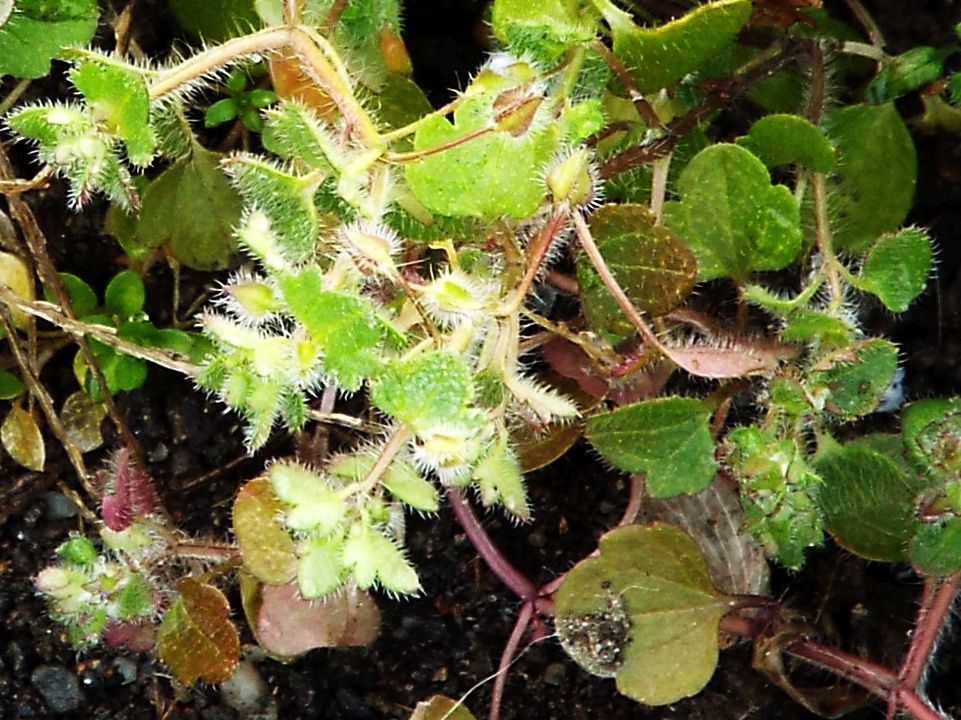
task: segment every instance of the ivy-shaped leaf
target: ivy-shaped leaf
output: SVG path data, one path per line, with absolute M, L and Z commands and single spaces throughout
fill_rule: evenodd
M 619 692 L 647 705 L 665 705 L 698 693 L 712 677 L 718 658 L 718 623 L 731 606 L 729 600 L 714 588 L 706 565 L 693 540 L 682 531 L 668 525 L 639 526 L 630 525 L 607 533 L 600 539 L 600 555 L 581 562 L 568 572 L 555 597 L 556 627 L 564 648 L 585 670 L 603 676 L 615 676 Z
M 546 187 L 539 174 L 556 150 L 558 139 L 557 129 L 551 125 L 545 128 L 537 125 L 521 133 L 515 128 L 486 132 L 469 140 L 410 162 L 406 168 L 406 178 L 415 197 L 432 212 L 450 217 L 475 217 L 491 221 L 500 217 L 526 218 L 533 214 L 544 198 Z M 414 139 L 414 151 L 428 151 L 445 145 L 490 125 L 496 121 L 495 103 L 510 96 L 511 91 L 532 81 L 532 67 L 519 61 L 499 75 L 490 69 L 482 72 L 466 92 L 470 97 L 455 110 L 453 124 L 443 117 L 435 117 L 419 127 Z M 532 110 L 537 111 L 538 97 L 530 98 Z M 522 105 L 515 114 L 521 114 Z
M 343 389 L 357 391 L 364 381 L 381 370 L 383 363 L 379 351 L 382 335 L 382 329 L 373 306 L 367 301 L 355 296 L 324 290 L 322 278 L 318 269 L 309 268 L 295 275 L 280 276 L 281 291 L 290 311 L 307 329 L 324 354 L 324 367 Z
M 150 100 L 146 85 L 141 75 L 122 67 L 94 62 L 83 62 L 70 71 L 70 79 L 79 92 L 83 95 L 94 114 L 107 128 L 110 132 L 123 141 L 129 159 L 134 165 L 145 166 L 151 162 L 157 142 L 149 122 Z
M 916 527 L 915 504 L 918 488 L 893 461 L 878 452 L 862 447 L 840 446 L 831 441 L 830 445 L 815 457 L 814 465 L 824 480 L 819 496 L 819 503 L 824 515 L 825 527 L 843 547 L 865 558 L 888 562 L 898 562 L 905 559 L 910 541 Z
M 237 630 L 229 619 L 230 609 L 227 599 L 221 591 L 188 575 L 175 584 L 179 595 L 164 616 L 157 636 L 157 654 L 181 683 L 190 686 L 198 680 L 210 684 L 223 682 L 229 679 L 239 664 L 240 646 Z
M 768 170 L 761 161 L 744 148 L 731 144 L 715 144 L 696 154 L 677 180 L 681 200 L 665 204 L 665 222 L 685 240 L 697 259 L 699 282 L 726 276 L 742 281 L 754 270 L 776 270 L 787 266 L 796 258 L 801 249 L 800 211 L 791 191 L 783 185 L 772 185 Z
M 614 6 L 609 0 L 593 0 L 611 28 L 614 53 L 625 64 L 641 93 L 652 93 L 674 83 L 706 63 L 732 44 L 735 37 L 751 16 L 752 4 L 749 0 L 724 0 L 704 4 L 681 17 L 658 27 L 642 28 L 635 25 L 630 15 Z
M 737 143 L 751 151 L 769 168 L 790 164 L 796 164 L 816 172 L 828 172 L 834 169 L 837 164 L 837 156 L 834 148 L 823 131 L 801 116 L 789 114 L 771 114 L 763 117 L 752 125 L 748 135 L 738 138 Z
M 695 257 L 681 239 L 667 227 L 658 224 L 652 212 L 642 205 L 614 204 L 601 207 L 592 214 L 590 220 L 591 233 L 607 265 L 624 291 L 639 310 L 654 316 L 665 314 L 684 301 L 693 288 L 697 274 Z M 582 307 L 592 329 L 601 332 L 605 331 L 624 336 L 633 334 L 634 329 L 603 284 L 587 257 L 582 255 L 578 260 L 577 271 Z
M 125 270 L 112 277 L 105 290 L 104 301 L 105 308 L 111 313 L 120 318 L 126 319 L 142 313 L 145 300 L 145 287 L 141 275 L 129 270 Z
M 97 25 L 99 10 L 97 0 L 61 0 L 57 2 L 46 0 L 17 0 L 16 9 L 0 27 L 0 76 L 7 75 L 23 78 L 40 78 L 50 71 L 50 61 L 65 48 L 73 46 L 84 46 L 93 38 Z
M 920 228 L 906 228 L 892 235 L 882 236 L 868 252 L 861 269 L 857 287 L 878 297 L 887 308 L 894 312 L 905 312 L 911 303 L 924 289 L 933 266 L 933 251 L 930 239 L 926 231 Z
M 284 506 L 274 493 L 269 480 L 265 478 L 258 478 L 245 484 L 238 494 L 233 506 L 233 527 L 246 568 L 258 579 L 265 583 L 277 585 L 289 582 L 297 576 L 297 561 L 293 540 L 278 520 Z
M 220 168 L 220 155 L 194 144 L 190 154 L 174 163 L 149 185 L 142 198 L 142 208 L 133 245 L 148 248 L 156 248 L 167 244 L 171 255 L 185 265 L 198 270 L 212 270 L 226 267 L 236 247 L 233 229 L 239 222 L 242 205 L 241 200 Z
M 715 444 L 710 432 L 709 423 L 710 412 L 699 400 L 692 398 L 668 397 L 640 402 L 589 418 L 587 422 L 587 437 L 598 451 L 618 468 L 627 472 L 646 473 L 647 492 L 656 497 L 698 492 L 708 486 L 715 474 Z
M 828 135 L 838 149 L 840 161 L 836 174 L 829 178 L 830 208 L 837 211 L 832 228 L 836 249 L 854 253 L 862 253 L 872 246 L 882 234 L 895 231 L 901 227 L 913 203 L 917 172 L 917 154 L 909 132 L 893 103 L 880 105 L 855 105 L 841 108 L 829 117 Z

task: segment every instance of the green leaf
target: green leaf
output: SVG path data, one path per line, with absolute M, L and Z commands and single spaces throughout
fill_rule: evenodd
M 90 42 L 96 30 L 99 12 L 97 0 L 16 0 L 16 10 L 0 28 L 0 76 L 7 75 L 23 78 L 39 78 L 49 73 L 51 60 L 66 47 L 83 46 Z
M 398 73 L 388 73 L 386 78 L 376 98 L 378 105 L 377 117 L 383 123 L 386 128 L 393 129 L 402 127 L 430 113 L 433 109 L 429 100 L 420 86 L 407 77 Z
M 398 594 L 412 594 L 420 591 L 420 583 L 415 570 L 409 563 L 403 553 L 391 539 L 368 527 L 354 526 L 345 542 L 343 553 L 343 563 L 352 570 L 357 584 L 361 589 L 369 589 L 376 581 L 387 591 Z
M 245 566 L 258 580 L 268 584 L 282 584 L 290 581 L 297 575 L 297 562 L 293 541 L 287 531 L 278 521 L 284 506 L 274 493 L 269 480 L 265 478 L 256 478 L 242 487 L 233 504 L 233 527 Z
M 25 387 L 24 383 L 15 375 L 9 371 L 5 370 L 0 370 L 0 400 L 10 400 L 20 395 L 24 391 Z
M 847 420 L 862 416 L 874 411 L 878 406 L 884 393 L 892 383 L 897 367 L 898 354 L 896 346 L 886 339 L 875 338 L 862 341 L 837 350 L 819 361 L 811 374 L 812 392 L 815 396 L 826 396 L 825 409 Z
M 590 216 L 591 233 L 607 265 L 624 291 L 639 310 L 651 315 L 663 315 L 684 301 L 693 288 L 697 275 L 696 262 L 692 253 L 678 236 L 665 226 L 658 225 L 652 212 L 643 205 L 604 205 Z M 597 332 L 610 332 L 621 336 L 633 334 L 634 329 L 606 288 L 586 256 L 581 255 L 576 264 L 582 307 L 591 328 Z
M 343 543 L 341 538 L 310 537 L 300 543 L 298 549 L 297 581 L 300 592 L 305 599 L 316 599 L 323 598 L 341 588 L 349 575 L 343 561 Z
M 581 19 L 577 0 L 542 0 L 538 2 L 530 2 L 526 0 L 496 0 L 493 5 L 491 22 L 494 35 L 518 56 L 528 54 L 539 61 L 550 63 L 557 60 L 572 46 L 589 42 L 594 38 L 595 30 L 592 24 Z
M 324 367 L 343 389 L 357 391 L 365 380 L 379 372 L 384 364 L 379 352 L 382 330 L 374 308 L 367 300 L 345 294 L 323 290 L 323 281 L 317 268 L 309 268 L 296 275 L 280 276 L 280 288 L 291 313 L 304 324 L 312 337 L 324 354 Z
M 149 122 L 150 106 L 149 94 L 143 77 L 138 73 L 116 65 L 108 65 L 97 62 L 83 62 L 70 71 L 69 78 L 84 98 L 97 119 L 114 135 L 123 141 L 130 162 L 141 167 L 148 165 L 152 160 L 157 141 Z
M 897 56 L 887 58 L 883 63 L 882 68 L 866 89 L 866 95 L 870 103 L 877 104 L 895 100 L 904 95 L 939 79 L 946 58 L 958 51 L 957 46 L 948 46 L 940 48 L 929 46 L 917 46 Z
M 961 517 L 949 516 L 938 522 L 921 524 L 910 544 L 909 558 L 913 566 L 923 574 L 934 576 L 945 576 L 953 574 L 961 568 Z
M 775 270 L 787 267 L 801 251 L 800 211 L 788 187 L 772 184 L 764 164 L 743 147 L 730 144 L 716 144 L 704 149 L 694 157 L 681 174 L 677 184 L 681 201 L 666 203 L 665 222 L 685 240 L 697 259 L 699 282 L 726 276 L 743 281 L 753 270 Z
M 933 251 L 931 241 L 926 231 L 920 228 L 906 228 L 895 234 L 882 236 L 869 251 L 862 266 L 857 287 L 877 296 L 888 309 L 894 312 L 905 312 L 911 303 L 924 289 L 933 266 Z
M 824 132 L 804 118 L 797 115 L 787 114 L 771 114 L 763 117 L 752 125 L 748 135 L 738 138 L 737 143 L 752 152 L 769 168 L 791 164 L 796 164 L 816 172 L 828 172 L 834 169 L 837 164 L 836 152 Z
M 923 400 L 909 404 L 902 413 L 902 433 L 906 455 L 909 461 L 922 473 L 943 479 L 956 478 L 961 470 L 961 398 L 954 397 Z
M 501 217 L 526 218 L 533 214 L 543 200 L 546 188 L 540 174 L 557 147 L 558 133 L 556 127 L 535 122 L 532 128 L 515 136 L 509 129 L 490 132 L 406 164 L 406 177 L 414 196 L 432 212 L 446 216 L 479 218 L 491 221 Z M 469 97 L 455 110 L 453 124 L 443 117 L 434 117 L 419 127 L 414 140 L 414 151 L 427 151 L 459 139 L 468 133 L 496 123 L 495 102 L 523 83 L 531 82 L 533 70 L 527 63 L 517 62 L 499 75 L 490 69 L 483 71 L 465 93 Z
M 641 28 L 635 25 L 629 14 L 616 8 L 609 0 L 593 0 L 612 29 L 614 54 L 625 63 L 640 92 L 648 94 L 669 86 L 708 62 L 730 45 L 739 31 L 751 17 L 752 5 L 749 0 L 723 0 L 702 5 L 677 19 L 655 28 Z
M 241 200 L 220 168 L 220 155 L 206 150 L 198 145 L 194 145 L 190 155 L 175 162 L 149 185 L 142 199 L 142 208 L 137 228 L 136 244 L 149 249 L 167 245 L 171 254 L 184 265 L 199 270 L 221 269 L 227 266 L 236 246 L 233 229 L 239 222 L 242 205 Z
M 74 314 L 81 319 L 95 311 L 99 304 L 97 296 L 93 289 L 82 279 L 75 275 L 68 273 L 59 273 L 60 279 L 68 295 Z M 56 304 L 56 298 L 52 290 L 44 286 L 44 296 L 47 301 Z
M 237 102 L 234 98 L 224 98 L 212 104 L 207 110 L 204 115 L 204 126 L 208 128 L 216 126 L 230 121 L 237 117 L 239 110 L 239 106 Z
M 56 553 L 69 563 L 77 565 L 87 566 L 92 565 L 98 556 L 97 550 L 90 539 L 84 536 L 77 535 L 72 537 L 57 548 Z
M 477 483 L 482 503 L 487 507 L 500 503 L 511 515 L 520 520 L 530 520 L 530 510 L 521 469 L 512 447 L 505 441 L 499 441 L 493 446 L 488 454 L 480 460 L 473 470 L 473 476 Z
M 145 300 L 145 289 L 143 281 L 139 274 L 129 270 L 125 270 L 120 272 L 111 279 L 105 291 L 105 307 L 113 314 L 121 318 L 129 318 L 142 313 Z
M 309 531 L 323 536 L 332 535 L 340 529 L 347 513 L 347 506 L 345 500 L 324 477 L 312 471 L 293 463 L 283 462 L 273 464 L 268 471 L 268 477 L 276 495 L 287 507 L 284 513 L 284 523 L 289 528 L 301 531 Z
M 816 455 L 813 463 L 824 480 L 819 497 L 819 503 L 824 515 L 825 527 L 843 547 L 865 558 L 888 562 L 898 562 L 905 559 L 909 542 L 915 530 L 915 502 L 917 487 L 892 460 L 877 452 L 863 447 L 839 446 L 831 441 L 831 446 Z
M 412 464 L 408 462 L 395 461 L 386 471 L 382 480 L 383 486 L 399 501 L 419 511 L 432 513 L 439 511 L 439 494 L 434 484 L 420 475 Z
M 199 2 L 192 0 L 168 0 L 169 7 L 180 27 L 188 33 L 209 43 L 221 42 L 230 38 L 239 36 L 256 29 L 261 25 L 255 9 L 255 0 L 219 0 L 215 3 Z
M 709 429 L 710 412 L 699 400 L 691 398 L 667 397 L 627 405 L 608 413 L 593 416 L 587 420 L 587 437 L 598 451 L 618 468 L 627 472 L 646 473 L 647 492 L 656 497 L 666 497 L 683 493 L 696 493 L 709 485 L 715 474 L 715 445 Z
M 706 565 L 693 540 L 682 531 L 669 525 L 638 526 L 630 525 L 607 533 L 600 540 L 600 556 L 584 560 L 568 572 L 555 597 L 556 627 L 564 648 L 588 673 L 616 677 L 618 691 L 646 705 L 666 705 L 699 692 L 711 678 L 718 660 L 718 623 L 731 605 L 713 586 Z
M 218 589 L 187 575 L 175 584 L 179 595 L 165 615 L 157 634 L 157 655 L 169 668 L 178 681 L 189 686 L 198 680 L 212 684 L 224 682 L 233 674 L 239 664 L 240 650 L 239 636 L 236 629 L 229 619 L 230 609 L 227 599 Z
M 839 318 L 829 313 L 804 307 L 798 307 L 785 315 L 782 329 L 780 333 L 780 338 L 785 341 L 808 342 L 818 342 L 824 347 L 834 347 L 848 344 L 856 333 L 856 328 L 843 318 Z
M 474 394 L 471 372 L 463 358 L 449 350 L 440 350 L 391 363 L 372 387 L 371 400 L 377 408 L 409 426 L 417 433 L 448 423 L 457 423 L 464 418 Z
M 835 248 L 852 253 L 862 253 L 872 246 L 880 235 L 895 231 L 901 227 L 913 202 L 917 173 L 917 154 L 909 132 L 893 103 L 880 105 L 855 105 L 842 108 L 829 117 L 828 135 L 839 151 L 840 163 L 837 173 L 829 179 L 828 187 L 832 210 L 837 210 L 832 225 Z
M 315 177 L 299 177 L 286 172 L 276 165 L 254 156 L 236 155 L 226 160 L 225 167 L 248 206 L 255 206 L 269 219 L 269 223 L 277 234 L 281 253 L 290 263 L 300 263 L 313 259 L 318 233 L 318 212 L 313 200 L 320 183 Z

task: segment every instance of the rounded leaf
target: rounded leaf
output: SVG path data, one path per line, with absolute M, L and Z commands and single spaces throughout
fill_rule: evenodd
M 282 584 L 291 581 L 297 574 L 297 560 L 292 539 L 287 531 L 278 521 L 284 506 L 274 493 L 269 479 L 261 477 L 248 482 L 239 492 L 233 506 L 233 526 L 246 568 L 258 579 L 267 584 Z

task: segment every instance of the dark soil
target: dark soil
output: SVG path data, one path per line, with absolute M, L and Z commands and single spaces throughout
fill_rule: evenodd
M 258 664 L 280 719 L 405 718 L 417 702 L 437 693 L 458 699 L 494 673 L 517 610 L 515 600 L 480 561 L 449 511 L 434 518 L 408 520 L 408 543 L 425 588 L 422 597 L 398 602 L 378 597 L 384 620 L 381 638 L 368 648 L 312 652 L 289 666 L 267 660 Z M 152 718 L 223 720 L 238 717 L 211 686 L 177 691 L 158 665 L 139 656 L 122 660 L 98 650 L 78 655 L 47 616 L 30 580 L 69 533 L 84 529 L 77 519 L 50 517 L 57 481 L 73 482 L 69 464 L 54 454 L 48 474 L 25 473 L 4 456 L 0 467 L 0 718 L 45 718 L 56 714 L 38 690 L 49 674 L 69 692 L 71 679 L 78 680 L 79 695 L 66 702 L 73 716 L 99 720 Z M 216 539 L 228 539 L 230 503 L 240 484 L 258 473 L 267 457 L 290 451 L 284 439 L 277 439 L 266 454 L 246 458 L 236 417 L 223 414 L 180 376 L 152 368 L 145 388 L 121 398 L 122 408 L 150 463 L 150 469 L 170 513 L 186 531 Z M 750 648 L 743 645 L 723 652 L 715 678 L 699 696 L 667 708 L 646 708 L 619 696 L 611 681 L 589 677 L 570 661 L 553 639 L 530 646 L 510 670 L 502 718 L 521 718 L 798 719 L 814 717 L 750 669 Z M 896 318 L 876 312 L 876 329 L 901 342 L 910 398 L 961 392 L 961 247 L 957 242 L 961 213 L 961 150 L 955 136 L 918 136 L 921 176 L 913 221 L 932 229 L 941 249 L 938 281 L 910 313 Z M 830 546 L 816 551 L 801 575 L 776 575 L 774 594 L 818 620 L 827 638 L 895 667 L 907 641 L 920 582 L 907 568 L 868 564 Z M 535 522 L 519 528 L 492 514 L 485 522 L 493 537 L 520 569 L 539 582 L 551 580 L 594 549 L 599 535 L 616 524 L 626 501 L 625 480 L 604 470 L 589 451 L 578 449 L 529 479 Z M 447 88 L 463 86 L 483 51 L 482 3 L 455 0 L 408 2 L 406 35 L 421 79 L 441 102 Z M 96 283 L 116 272 L 119 249 L 99 231 L 102 219 L 95 206 L 81 216 L 64 215 L 62 187 L 31 196 L 58 266 Z M 894 50 L 949 41 L 961 11 L 954 2 L 906 3 L 880 0 L 865 3 L 880 23 Z M 961 712 L 961 646 L 948 637 L 930 680 L 930 693 L 947 712 Z M 142 2 L 141 12 L 157 15 L 143 44 L 161 53 L 173 29 L 162 2 Z M 59 399 L 74 388 L 68 350 L 51 366 L 43 379 Z M 159 269 L 149 277 L 148 297 L 169 298 L 170 274 Z M 489 696 L 489 681 L 469 695 L 466 704 L 483 718 Z M 208 277 L 185 276 L 184 307 L 197 295 Z M 150 314 L 161 325 L 168 310 L 157 306 Z M 850 717 L 880 717 L 873 706 Z M 22 177 L 32 174 L 23 158 Z

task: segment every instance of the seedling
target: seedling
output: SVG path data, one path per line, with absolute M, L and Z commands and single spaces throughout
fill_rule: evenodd
M 198 320 L 211 346 L 200 362 L 104 339 L 83 355 L 111 383 L 110 362 L 118 350 L 176 367 L 245 420 L 247 449 L 256 454 L 276 432 L 298 433 L 312 423 L 340 423 L 357 431 L 357 442 L 304 461 L 278 457 L 239 489 L 233 508 L 234 545 L 182 539 L 158 506 L 118 484 L 103 497 L 102 550 L 90 540 L 70 539 L 37 582 L 79 645 L 106 639 L 115 623 L 158 624 L 154 649 L 181 683 L 223 681 L 238 663 L 238 636 L 217 579 L 239 569 L 246 613 L 264 647 L 280 656 L 371 637 L 308 632 L 309 642 L 291 643 L 267 618 L 293 615 L 312 627 L 322 620 L 309 601 L 351 598 L 353 613 L 370 604 L 365 590 L 403 596 L 421 592 L 420 576 L 404 550 L 403 516 L 451 508 L 490 569 L 520 598 L 521 611 L 502 658 L 505 671 L 528 628 L 541 638 L 550 619 L 573 660 L 643 704 L 669 704 L 700 691 L 714 673 L 720 628 L 755 642 L 758 667 L 803 703 L 815 703 L 783 673 L 783 655 L 804 659 L 859 685 L 917 719 L 938 717 L 919 685 L 961 573 L 957 398 L 908 405 L 899 435 L 864 434 L 857 423 L 885 406 L 898 374 L 898 348 L 862 324 L 865 303 L 904 313 L 924 290 L 933 267 L 933 243 L 924 229 L 905 225 L 918 172 L 913 142 L 893 99 L 940 79 L 954 45 L 889 58 L 878 45 L 834 39 L 826 13 L 742 0 L 720 0 L 646 26 L 608 0 L 494 1 L 491 21 L 498 48 L 451 103 L 434 111 L 407 72 L 396 3 L 310 2 L 256 3 L 264 25 L 171 63 L 148 67 L 86 47 L 72 35 L 57 51 L 69 64 L 74 98 L 12 109 L 6 123 L 68 187 L 74 210 L 103 194 L 126 219 L 118 237 L 135 260 L 159 248 L 197 268 L 227 265 L 235 242 L 249 262 L 218 287 Z M 828 533 L 846 549 L 872 560 L 909 563 L 928 578 L 911 650 L 898 673 L 810 640 L 810 628 L 755 588 L 720 588 L 696 541 L 670 524 L 633 524 L 642 493 L 656 499 L 733 491 L 731 534 L 791 569 Z M 582 434 L 610 465 L 635 476 L 624 525 L 602 537 L 598 553 L 543 588 L 522 575 L 485 535 L 468 495 L 522 523 L 532 516 L 523 473 L 564 453 Z M 186 113 L 198 90 L 225 76 L 232 97 L 206 109 L 207 120 L 237 116 L 262 130 L 263 150 L 218 157 L 198 140 Z M 85 301 L 79 280 L 61 279 L 53 314 L 22 293 L 2 291 L 8 342 L 24 343 L 14 311 L 69 325 Z M 843 103 L 827 95 L 827 53 L 875 57 L 866 102 Z M 238 68 L 267 56 L 280 100 L 253 118 L 269 96 L 243 104 Z M 200 557 L 217 565 L 158 591 L 150 566 L 161 556 Z M 143 306 L 131 293 L 137 276 L 120 273 L 104 300 L 121 332 Z M 764 112 L 756 122 L 721 140 L 710 125 L 726 105 L 748 97 Z M 546 364 L 575 379 L 595 400 L 573 399 L 533 362 L 541 345 Z M 578 313 L 562 317 L 544 301 L 550 287 L 579 297 Z M 414 717 L 453 717 L 464 710 L 438 700 Z M 0 28 L 0 44 L 34 31 L 11 20 Z M 363 414 L 339 414 L 337 401 L 360 396 Z M 29 67 L 6 69 L 25 78 L 47 60 L 40 45 Z M 199 236 L 220 238 L 209 250 L 186 259 Z M 504 672 L 496 680 L 489 717 L 498 717 Z M 172 164 L 141 192 L 146 167 Z M 695 287 L 710 287 L 720 302 L 696 302 Z M 142 476 L 131 455 L 123 454 L 127 479 Z M 765 48 L 745 42 L 749 30 L 765 37 Z M 36 24 L 60 22 L 39 9 Z M 88 493 L 101 499 L 77 463 Z M 198 234 L 189 219 L 211 222 Z

